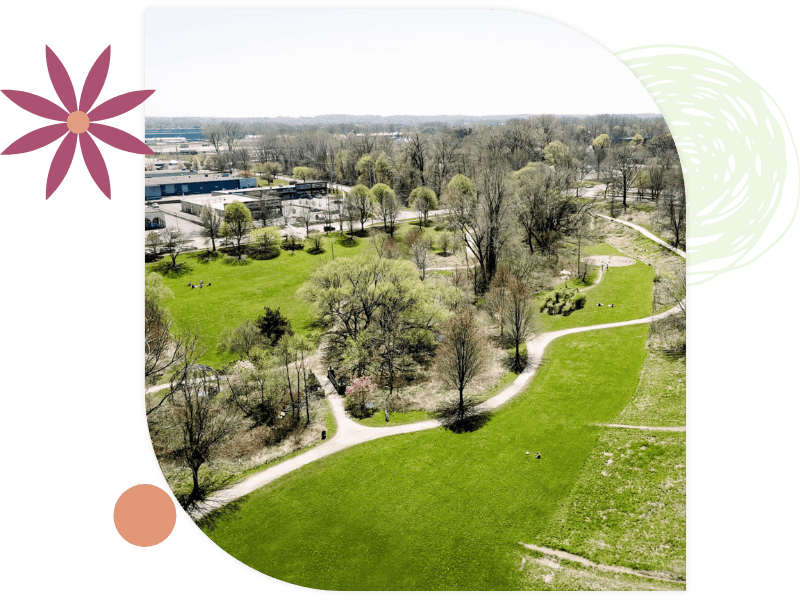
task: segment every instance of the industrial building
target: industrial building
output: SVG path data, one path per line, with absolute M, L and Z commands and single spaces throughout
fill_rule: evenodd
M 257 178 L 235 178 L 227 174 L 196 173 L 187 175 L 177 175 L 170 177 L 150 177 L 145 179 L 145 200 L 155 200 L 169 196 L 179 196 L 197 194 L 206 194 L 216 191 L 255 188 L 257 184 Z
M 199 126 L 192 128 L 172 128 L 146 129 L 145 134 L 145 141 L 169 141 L 174 142 L 183 140 L 186 141 L 198 141 L 203 139 L 203 135 Z

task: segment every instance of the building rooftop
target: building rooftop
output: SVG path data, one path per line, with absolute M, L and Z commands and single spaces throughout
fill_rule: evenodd
M 202 181 L 206 182 L 210 181 L 221 180 L 225 181 L 230 180 L 238 180 L 243 178 L 236 177 L 232 177 L 228 174 L 221 175 L 219 174 L 196 174 L 194 175 L 179 175 L 154 178 L 145 178 L 145 185 L 176 185 Z

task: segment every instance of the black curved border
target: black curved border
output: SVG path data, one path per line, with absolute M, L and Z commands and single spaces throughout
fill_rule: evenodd
M 688 596 L 691 592 L 691 544 L 687 543 L 687 567 L 686 590 L 681 592 L 519 592 L 486 590 L 478 591 L 438 592 L 415 591 L 399 592 L 339 591 L 317 590 L 285 582 L 255 570 L 230 555 L 211 540 L 179 506 L 159 466 L 147 430 L 147 420 L 145 415 L 144 366 L 143 361 L 139 367 L 139 416 L 147 452 L 162 488 L 170 495 L 181 518 L 206 545 L 231 564 L 258 579 L 285 589 L 315 596 L 333 597 L 338 596 L 363 597 L 405 597 L 423 595 L 434 597 L 472 597 L 567 596 L 571 597 L 600 596 L 618 597 L 623 596 Z M 282 8 L 305 9 L 329 9 L 333 8 L 382 10 L 387 9 L 449 9 L 453 10 L 498 9 L 510 10 L 534 15 L 555 21 L 579 32 L 598 43 L 613 55 L 617 49 L 592 31 L 552 12 L 530 7 L 504 3 L 449 4 L 445 3 L 390 3 L 373 5 L 349 3 L 333 4 L 308 3 L 304 4 L 282 3 L 271 4 L 255 3 L 215 3 L 204 4 L 154 4 L 146 3 L 139 6 L 139 76 L 138 89 L 144 89 L 144 10 L 172 9 L 198 10 L 213 9 L 278 9 Z M 144 296 L 144 246 L 140 243 L 144 232 L 144 188 L 139 185 L 139 204 L 142 208 L 142 217 L 139 221 L 139 267 L 142 273 L 142 283 L 139 306 L 139 346 L 144 357 L 144 305 L 141 301 Z M 144 139 L 144 105 L 138 107 L 139 115 L 139 139 Z M 687 463 L 691 466 L 691 435 L 687 434 Z M 144 170 L 144 156 L 139 155 L 139 176 Z M 687 411 L 687 433 L 691 430 L 691 411 Z M 687 516 L 687 531 L 691 534 L 691 517 L 689 512 Z M 690 373 L 687 380 L 687 391 L 692 386 Z M 627 60 L 624 54 L 617 56 L 620 61 Z M 687 357 L 687 364 L 691 364 L 691 353 Z M 686 328 L 691 332 L 691 320 Z M 687 338 L 687 343 L 691 349 L 691 340 Z M 687 300 L 691 289 L 687 287 Z

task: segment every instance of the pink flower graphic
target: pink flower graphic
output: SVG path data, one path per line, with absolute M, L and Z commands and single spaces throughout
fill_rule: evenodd
M 99 189 L 110 199 L 110 183 L 107 168 L 97 145 L 89 133 L 109 145 L 124 151 L 139 154 L 154 154 L 151 149 L 133 136 L 119 129 L 97 122 L 124 114 L 145 101 L 156 90 L 142 90 L 119 95 L 91 109 L 102 89 L 108 73 L 110 58 L 110 45 L 101 53 L 88 74 L 78 104 L 72 83 L 66 69 L 53 51 L 46 45 L 46 61 L 51 82 L 66 111 L 51 101 L 31 93 L 11 90 L 1 90 L 11 101 L 32 114 L 59 122 L 33 131 L 20 138 L 3 151 L 3 155 L 19 154 L 33 151 L 48 145 L 66 135 L 56 152 L 49 170 L 46 187 L 46 198 L 50 197 L 60 185 L 69 169 L 79 139 L 82 155 L 89 172 Z

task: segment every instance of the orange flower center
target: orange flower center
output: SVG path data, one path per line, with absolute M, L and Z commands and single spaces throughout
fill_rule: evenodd
M 89 127 L 90 121 L 87 115 L 81 111 L 75 111 L 68 116 L 67 125 L 70 131 L 76 134 L 84 133 Z

